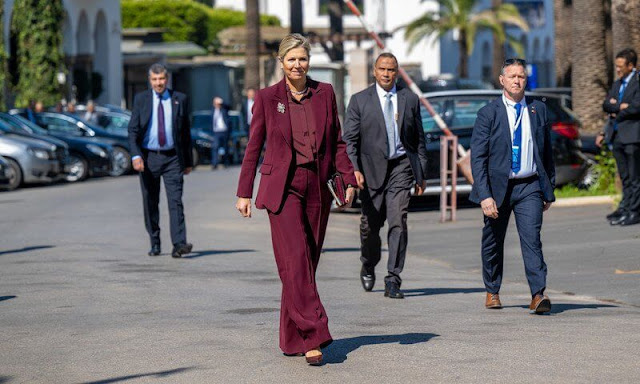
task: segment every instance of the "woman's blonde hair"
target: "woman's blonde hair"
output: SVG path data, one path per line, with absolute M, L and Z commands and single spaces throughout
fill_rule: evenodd
M 290 34 L 283 38 L 279 45 L 278 56 L 279 60 L 283 60 L 286 54 L 293 49 L 301 47 L 305 49 L 308 56 L 310 56 L 310 45 L 309 40 L 300 34 L 294 33 L 295 34 Z

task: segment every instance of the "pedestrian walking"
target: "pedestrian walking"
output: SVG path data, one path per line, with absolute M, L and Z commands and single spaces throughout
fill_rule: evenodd
M 230 138 L 231 122 L 229 116 L 229 109 L 227 105 L 225 105 L 223 99 L 219 97 L 214 97 L 212 102 L 213 106 L 212 115 L 212 131 L 214 140 L 213 140 L 211 152 L 211 161 L 212 169 L 215 170 L 220 164 L 225 165 L 229 156 L 229 147 L 228 143 Z
M 280 349 L 287 355 L 305 355 L 308 364 L 316 365 L 322 362 L 322 349 L 333 341 L 328 327 L 328 318 L 317 291 L 315 276 L 325 235 L 332 198 L 326 183 L 335 172 L 339 172 L 346 183 L 351 185 L 346 192 L 347 202 L 354 198 L 356 181 L 342 141 L 335 94 L 330 84 L 314 81 L 308 77 L 310 50 L 309 40 L 298 34 L 290 34 L 280 42 L 278 56 L 285 78 L 275 85 L 258 91 L 255 99 L 248 143 L 239 178 L 236 207 L 244 217 L 251 217 L 251 201 L 255 176 L 261 151 L 266 142 L 264 160 L 260 168 L 261 177 L 255 204 L 258 209 L 267 209 L 272 235 L 272 243 L 282 287 L 280 319 Z

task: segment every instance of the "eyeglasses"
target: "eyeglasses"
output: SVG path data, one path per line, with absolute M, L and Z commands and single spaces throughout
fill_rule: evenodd
M 524 59 L 516 58 L 509 58 L 511 59 L 506 59 L 503 66 L 509 66 L 514 64 L 518 64 L 526 67 L 527 64 L 525 60 Z

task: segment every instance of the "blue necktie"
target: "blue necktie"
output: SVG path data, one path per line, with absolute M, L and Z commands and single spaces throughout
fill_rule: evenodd
M 516 124 L 515 130 L 513 135 L 512 154 L 512 163 L 511 170 L 516 174 L 520 171 L 521 167 L 521 161 L 522 127 L 522 122 L 520 118 L 522 107 L 523 106 L 519 103 L 514 106 L 516 110 Z
M 389 156 L 392 156 L 395 152 L 396 147 L 395 138 L 394 115 L 394 111 L 392 102 L 391 98 L 392 94 L 388 92 L 385 96 L 387 99 L 385 105 L 384 113 L 385 123 L 388 139 L 388 144 Z
M 626 79 L 623 79 L 621 83 L 620 89 L 619 90 L 618 99 L 617 101 L 619 106 L 621 104 L 624 91 L 626 87 L 627 82 Z M 614 131 L 617 131 L 617 124 L 618 123 L 614 122 Z

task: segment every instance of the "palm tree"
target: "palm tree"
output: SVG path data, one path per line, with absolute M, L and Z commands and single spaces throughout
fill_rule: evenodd
M 555 58 L 554 62 L 556 75 L 556 85 L 560 87 L 571 86 L 571 76 L 572 62 L 571 58 L 572 48 L 572 36 L 573 38 L 572 28 L 573 8 L 571 4 L 567 4 L 566 0 L 554 0 L 555 42 Z
M 493 39 L 493 60 L 491 74 L 492 74 L 491 78 L 494 86 L 499 87 L 499 76 L 502 69 L 502 65 L 506 59 L 505 54 L 504 46 L 504 42 L 501 42 L 497 34 L 494 34 Z M 498 7 L 503 4 L 503 0 L 492 0 L 492 6 L 494 9 Z
M 501 4 L 490 9 L 474 12 L 477 0 L 436 0 L 440 7 L 439 11 L 429 11 L 406 26 L 405 35 L 411 49 L 420 41 L 433 35 L 440 38 L 451 31 L 457 31 L 459 35 L 459 75 L 462 79 L 468 76 L 467 64 L 468 58 L 473 51 L 475 38 L 478 31 L 484 29 L 492 31 L 502 45 L 506 40 L 520 56 L 523 52 L 521 44 L 508 36 L 505 31 L 504 24 L 514 25 L 525 31 L 529 29 L 527 24 L 513 4 Z
M 245 89 L 251 88 L 256 89 L 260 89 L 260 60 L 259 62 L 260 38 L 259 9 L 259 0 L 246 0 L 246 24 L 247 30 L 246 53 L 245 73 L 244 77 L 245 83 Z
M 612 37 L 613 51 L 614 55 L 621 50 L 625 48 L 632 48 L 639 52 L 640 49 L 640 29 L 638 26 L 637 21 L 640 14 L 640 0 L 611 0 Z
M 584 129 L 589 132 L 596 132 L 602 129 L 604 115 L 602 111 L 602 102 L 606 96 L 608 83 L 606 44 L 605 8 L 603 0 L 582 0 L 579 6 L 573 6 L 572 41 L 572 62 L 576 64 L 572 68 L 572 100 L 573 108 L 582 121 Z

